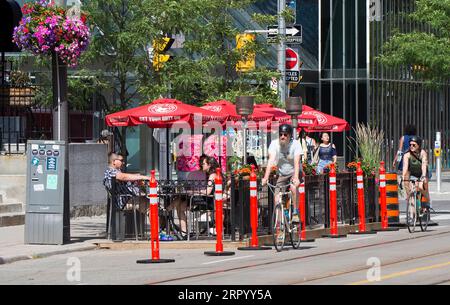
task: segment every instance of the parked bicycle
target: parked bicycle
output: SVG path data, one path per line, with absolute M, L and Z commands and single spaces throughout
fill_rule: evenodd
M 409 181 L 411 189 L 411 193 L 407 199 L 406 212 L 406 224 L 410 233 L 414 233 L 415 229 L 418 221 L 422 232 L 426 231 L 430 220 L 430 209 L 429 204 L 422 208 L 422 198 L 423 194 L 418 190 L 419 184 L 419 179 L 415 177 L 410 177 Z
M 278 202 L 275 203 L 272 219 L 272 230 L 274 245 L 275 249 L 279 252 L 282 251 L 285 245 L 286 233 L 289 233 L 291 244 L 294 249 L 299 248 L 301 239 L 300 237 L 301 231 L 301 222 L 292 222 L 292 217 L 294 206 L 292 203 L 292 194 L 290 190 L 290 184 L 278 186 L 267 183 L 272 193 L 275 194 L 277 189 L 279 190 Z

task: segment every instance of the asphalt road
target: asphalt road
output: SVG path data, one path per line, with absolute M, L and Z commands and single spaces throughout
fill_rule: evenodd
M 161 251 L 161 258 L 174 258 L 176 263 L 137 265 L 137 260 L 150 258 L 150 250 L 100 250 L 86 251 L 16 262 L 0 266 L 0 284 L 51 284 L 62 285 L 133 284 L 198 285 L 269 285 L 352 284 L 356 285 L 399 284 L 450 284 L 450 208 L 446 210 L 447 204 L 433 206 L 438 213 L 432 217 L 440 226 L 429 227 L 429 231 L 411 234 L 405 229 L 395 232 L 384 232 L 373 235 L 351 235 L 343 239 L 319 239 L 312 243 L 303 243 L 301 249 L 295 250 L 291 248 L 279 253 L 274 250 L 262 251 L 243 251 L 235 250 L 235 255 L 224 257 L 205 256 L 202 249 L 169 249 Z

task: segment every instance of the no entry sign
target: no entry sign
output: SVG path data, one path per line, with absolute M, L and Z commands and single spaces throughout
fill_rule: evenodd
M 286 48 L 286 64 L 285 64 L 287 72 L 288 71 L 298 71 L 299 69 L 299 65 L 298 67 L 299 60 L 298 55 L 294 50 L 290 48 Z
M 295 83 L 299 82 L 299 57 L 297 52 L 290 48 L 286 48 L 286 61 L 285 65 L 286 69 L 286 82 L 290 82 Z

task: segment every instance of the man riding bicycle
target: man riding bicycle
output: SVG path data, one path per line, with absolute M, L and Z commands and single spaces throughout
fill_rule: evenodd
M 409 150 L 405 154 L 403 158 L 403 172 L 402 176 L 407 197 L 408 199 L 411 192 L 410 185 L 409 181 L 411 176 L 416 177 L 419 181 L 419 190 L 426 199 L 429 205 L 430 200 L 428 184 L 428 158 L 427 153 L 422 147 L 422 139 L 417 136 L 412 136 L 409 141 Z M 426 206 L 422 206 L 422 210 L 427 207 Z
M 279 138 L 272 141 L 268 150 L 269 158 L 268 163 L 262 183 L 263 187 L 267 183 L 272 167 L 276 165 L 278 168 L 278 172 L 279 176 L 276 183 L 277 186 L 282 186 L 292 182 L 291 188 L 293 204 L 294 204 L 294 211 L 292 219 L 292 222 L 299 222 L 297 197 L 296 197 L 297 189 L 300 183 L 299 179 L 300 163 L 301 156 L 303 153 L 302 148 L 299 142 L 293 139 L 293 127 L 288 124 L 282 124 L 279 128 Z M 275 198 L 274 202 L 278 202 L 278 190 L 275 194 Z

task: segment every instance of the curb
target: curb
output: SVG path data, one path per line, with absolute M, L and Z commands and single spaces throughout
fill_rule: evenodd
M 86 251 L 98 249 L 97 245 L 93 244 L 95 245 L 88 245 L 82 246 L 75 248 L 45 252 L 38 253 L 34 253 L 30 255 L 24 255 L 10 256 L 0 257 L 0 265 L 7 264 L 19 261 L 33 259 L 45 258 L 50 256 L 62 254 L 65 254 L 73 252 Z

